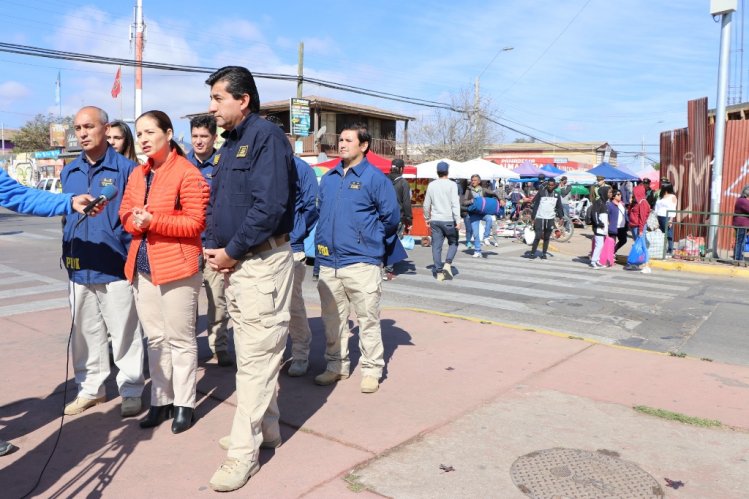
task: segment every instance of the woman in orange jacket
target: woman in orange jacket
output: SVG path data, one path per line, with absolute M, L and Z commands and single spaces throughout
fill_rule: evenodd
M 171 119 L 162 111 L 147 111 L 136 120 L 136 135 L 147 162 L 133 170 L 124 193 L 119 214 L 124 227 L 133 237 L 125 267 L 125 274 L 133 285 L 137 312 L 148 340 L 148 357 L 151 380 L 151 407 L 145 419 L 139 423 L 142 428 L 154 427 L 173 416 L 172 433 L 179 433 L 189 429 L 193 423 L 196 394 L 197 350 L 195 327 L 198 294 L 202 278 L 199 269 L 199 257 L 202 251 L 200 236 L 205 227 L 205 211 L 209 198 L 209 188 L 200 171 L 187 160 L 174 140 Z

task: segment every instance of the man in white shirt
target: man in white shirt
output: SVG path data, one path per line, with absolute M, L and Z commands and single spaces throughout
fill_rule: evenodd
M 449 164 L 445 162 L 439 162 L 437 166 L 438 179 L 428 185 L 423 205 L 423 211 L 425 219 L 430 226 L 432 234 L 432 252 L 435 272 L 438 280 L 452 279 L 453 275 L 452 263 L 457 253 L 458 245 L 458 232 L 460 228 L 460 206 L 457 185 L 448 179 Z M 448 249 L 444 266 L 441 259 L 442 249 L 445 238 L 448 242 Z

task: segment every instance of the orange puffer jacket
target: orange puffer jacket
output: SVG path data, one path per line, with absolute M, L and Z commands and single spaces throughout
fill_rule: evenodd
M 147 251 L 151 272 L 151 280 L 154 285 L 164 284 L 194 275 L 199 269 L 199 257 L 202 251 L 201 234 L 205 227 L 205 215 L 210 193 L 210 189 L 199 170 L 185 158 L 171 151 L 166 160 L 159 168 L 154 170 L 146 209 L 154 216 L 147 231 Z M 146 176 L 151 169 L 152 161 L 136 167 L 130 175 L 120 208 L 119 215 L 125 230 L 133 235 L 125 267 L 125 274 L 131 283 L 134 279 L 136 256 L 145 233 L 133 225 L 132 208 L 143 208 L 146 189 Z

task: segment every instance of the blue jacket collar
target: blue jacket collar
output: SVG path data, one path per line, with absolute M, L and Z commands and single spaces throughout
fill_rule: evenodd
M 202 162 L 200 160 L 195 154 L 194 150 L 191 150 L 187 157 L 187 159 L 195 165 L 199 167 L 203 167 L 209 165 L 215 166 L 215 158 L 218 151 L 214 148 L 212 153 L 206 161 Z
M 359 177 L 361 177 L 364 173 L 368 167 L 372 167 L 371 162 L 370 164 L 365 156 L 360 163 L 350 168 L 353 173 Z M 342 178 L 344 174 L 343 167 L 343 162 L 341 161 L 336 165 L 332 171 L 339 174 Z
M 259 119 L 258 113 L 251 113 L 240 122 L 233 130 L 229 131 L 225 131 L 221 134 L 224 139 L 228 139 L 235 140 L 241 137 L 246 127 L 257 119 Z
M 86 157 L 85 152 L 81 152 L 73 168 L 89 170 L 98 168 L 111 170 L 113 171 L 117 171 L 119 162 L 117 156 L 120 156 L 111 145 L 109 145 L 104 156 L 95 163 L 91 164 Z

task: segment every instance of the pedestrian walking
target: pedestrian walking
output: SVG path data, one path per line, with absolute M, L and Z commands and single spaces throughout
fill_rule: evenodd
M 454 275 L 452 264 L 457 253 L 460 224 L 460 206 L 457 185 L 448 179 L 449 164 L 445 162 L 439 162 L 436 167 L 438 178 L 428 184 L 423 207 L 424 216 L 431 229 L 432 237 L 432 252 L 435 275 L 438 280 L 452 279 Z M 442 263 L 442 249 L 445 238 L 448 242 L 448 248 L 445 263 Z

